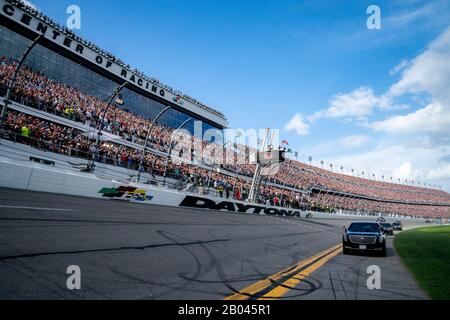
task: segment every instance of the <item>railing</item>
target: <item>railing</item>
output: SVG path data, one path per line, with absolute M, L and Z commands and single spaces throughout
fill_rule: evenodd
M 43 139 L 39 139 L 16 132 L 6 130 L 1 138 L 17 143 L 24 144 L 41 151 L 50 152 L 84 160 L 88 160 L 92 158 L 92 153 L 86 148 L 82 149 L 71 147 L 70 145 L 60 144 L 49 141 Z M 113 157 L 100 153 L 98 157 L 96 157 L 94 161 L 106 164 L 129 169 L 134 170 L 138 170 L 138 165 L 137 161 L 129 160 L 123 160 L 118 156 Z M 177 176 L 168 170 L 169 177 L 178 178 L 182 175 Z M 144 166 L 144 169 L 151 172 L 151 166 Z M 153 169 L 154 173 L 159 173 L 159 171 Z

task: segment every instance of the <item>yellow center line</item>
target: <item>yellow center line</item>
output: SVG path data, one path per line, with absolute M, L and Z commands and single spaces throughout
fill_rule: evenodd
M 342 244 L 338 244 L 334 246 L 300 262 L 292 266 L 272 275 L 265 279 L 259 281 L 243 289 L 238 292 L 226 297 L 225 300 L 245 300 L 255 296 L 264 290 L 266 290 L 275 283 L 279 283 L 284 277 L 294 274 L 296 274 L 273 289 L 262 297 L 278 297 L 284 294 L 290 289 L 279 287 L 282 285 L 290 286 L 291 281 L 298 281 L 297 284 L 302 280 L 301 276 L 305 274 L 305 272 L 311 273 L 333 257 L 342 251 Z M 277 290 L 279 288 L 287 289 L 285 291 Z M 300 270 L 307 266 L 308 266 L 305 270 Z M 308 265 L 314 262 L 310 267 Z M 321 260 L 324 262 L 320 264 Z M 330 256 L 330 258 L 326 258 Z M 314 261 L 320 259 L 315 262 Z
M 285 281 L 283 284 L 278 286 L 266 294 L 262 296 L 259 300 L 272 300 L 277 299 L 281 297 L 287 293 L 290 289 L 295 287 L 303 280 L 331 259 L 337 255 L 342 252 L 342 247 L 337 250 L 332 252 L 316 262 L 309 266 L 305 269 L 299 272 L 294 276 Z

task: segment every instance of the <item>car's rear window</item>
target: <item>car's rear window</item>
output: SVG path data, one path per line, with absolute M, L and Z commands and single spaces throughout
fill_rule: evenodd
M 348 229 L 349 231 L 356 232 L 378 232 L 378 224 L 370 223 L 352 223 Z

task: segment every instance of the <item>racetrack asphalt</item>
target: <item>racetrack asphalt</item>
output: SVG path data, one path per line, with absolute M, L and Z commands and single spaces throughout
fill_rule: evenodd
M 232 213 L 131 203 L 115 200 L 97 199 L 0 188 L 0 299 L 224 299 L 255 283 L 332 247 L 341 242 L 343 224 L 349 225 L 350 221 L 329 219 L 305 219 Z M 392 237 L 389 237 L 387 257 L 337 254 L 278 298 L 285 299 L 428 299 L 403 265 L 392 246 Z M 81 271 L 81 290 L 69 290 L 65 284 L 69 276 L 65 271 L 69 265 L 78 265 Z M 368 278 L 367 267 L 371 265 L 378 265 L 381 271 L 381 289 L 369 290 L 366 284 Z

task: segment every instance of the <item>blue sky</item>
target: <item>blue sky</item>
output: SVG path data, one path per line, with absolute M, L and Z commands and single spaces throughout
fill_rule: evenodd
M 173 0 L 118 1 L 32 0 L 33 5 L 62 24 L 67 20 L 66 8 L 73 3 L 81 8 L 81 29 L 76 32 L 146 73 L 224 112 L 233 128 L 279 128 L 281 138 L 288 140 L 291 148 L 299 152 L 301 161 L 308 154 L 316 161 L 323 160 L 345 170 L 350 168 L 374 172 L 379 179 L 381 175 L 436 184 L 450 190 L 450 98 L 444 90 L 450 87 L 450 0 L 333 1 Z M 377 4 L 381 10 L 381 30 L 369 30 L 366 26 L 367 6 Z M 428 72 L 433 81 L 429 82 L 419 77 Z

